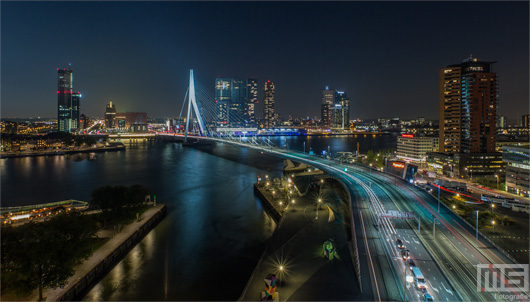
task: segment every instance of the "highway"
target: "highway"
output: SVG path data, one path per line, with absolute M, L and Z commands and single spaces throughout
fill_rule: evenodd
M 375 301 L 388 300 L 398 300 L 392 294 L 397 288 L 402 298 L 406 290 L 407 301 L 421 301 L 423 293 L 415 288 L 414 283 L 406 282 L 405 274 L 411 275 L 406 263 L 401 259 L 400 250 L 395 243 L 396 238 L 403 240 L 415 263 L 422 271 L 427 284 L 427 292 L 433 296 L 435 301 L 528 301 L 528 292 L 521 293 L 521 285 L 528 285 L 528 280 L 521 280 L 520 285 L 507 284 L 505 293 L 491 288 L 491 280 L 480 283 L 477 290 L 477 264 L 514 264 L 512 260 L 480 236 L 476 245 L 474 229 L 466 224 L 463 220 L 444 207 L 437 213 L 438 200 L 423 190 L 394 177 L 353 165 L 342 165 L 335 161 L 299 152 L 288 151 L 270 146 L 265 146 L 240 140 L 231 140 L 200 137 L 206 139 L 248 147 L 314 166 L 332 175 L 344 183 L 357 202 L 351 209 L 356 229 L 360 268 L 363 274 L 362 286 L 364 291 L 371 290 Z M 415 220 L 378 219 L 378 215 L 389 210 L 414 212 Z M 480 291 L 481 286 L 490 287 L 492 291 Z M 370 283 L 365 280 L 366 274 L 370 277 Z M 418 218 L 422 223 L 418 232 Z M 502 276 L 493 274 L 499 281 Z M 489 271 L 495 273 L 490 265 Z M 436 228 L 433 233 L 433 222 Z
M 447 277 L 451 280 L 464 301 L 499 301 L 500 292 L 482 293 L 477 290 L 477 271 L 475 264 L 511 264 L 515 263 L 479 235 L 478 248 L 475 244 L 475 231 L 453 213 L 444 207 L 437 214 L 438 200 L 422 190 L 393 177 L 377 173 L 367 176 L 368 181 L 372 181 L 379 184 L 387 192 L 393 196 L 392 200 L 399 209 L 413 212 L 420 217 L 422 228 L 421 235 Z M 513 295 L 514 300 L 527 301 L 524 295 L 519 294 L 516 286 L 508 286 L 508 290 L 505 294 Z M 436 219 L 435 237 L 432 232 L 433 220 L 433 215 Z M 388 185 L 392 180 L 395 185 Z

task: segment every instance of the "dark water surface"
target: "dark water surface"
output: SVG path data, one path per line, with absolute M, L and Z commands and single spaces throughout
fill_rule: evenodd
M 51 202 L 72 199 L 88 201 L 92 190 L 97 187 L 110 184 L 117 185 L 143 184 L 157 196 L 157 201 L 167 205 L 168 216 L 149 234 L 100 282 L 87 295 L 84 300 L 233 300 L 237 299 L 261 254 L 267 240 L 274 230 L 275 224 L 267 215 L 253 193 L 253 187 L 257 174 L 269 173 L 272 177 L 281 176 L 282 160 L 259 152 L 226 144 L 216 144 L 198 149 L 185 148 L 175 143 L 156 143 L 123 141 L 127 147 L 126 151 L 99 153 L 96 160 L 90 162 L 87 155 L 81 154 L 65 156 L 0 159 L 2 206 L 9 206 Z M 271 139 L 276 145 L 301 150 L 306 140 L 306 150 L 325 150 L 329 144 L 332 152 L 353 150 L 357 140 L 361 142 L 360 150 L 395 148 L 395 135 L 371 137 L 276 137 Z

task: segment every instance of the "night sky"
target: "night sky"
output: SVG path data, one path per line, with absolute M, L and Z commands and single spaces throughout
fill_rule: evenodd
M 114 101 L 118 111 L 146 111 L 149 117 L 178 116 L 185 93 L 190 69 L 194 68 L 197 80 L 214 90 L 214 77 L 254 77 L 259 80 L 260 96 L 257 116 L 262 117 L 262 93 L 264 80 L 272 80 L 276 87 L 276 109 L 281 117 L 320 116 L 321 91 L 327 86 L 347 92 L 351 100 L 351 118 L 400 117 L 406 119 L 421 117 L 438 119 L 438 69 L 447 65 L 458 63 L 471 54 L 480 59 L 499 62 L 493 67 L 499 77 L 499 113 L 515 120 L 529 111 L 529 2 L 332 2 L 9 2 L 1 1 L 1 117 L 57 117 L 57 68 L 67 68 L 70 62 L 74 71 L 74 89 L 83 93 L 81 112 L 92 117 L 102 117 L 109 98 Z

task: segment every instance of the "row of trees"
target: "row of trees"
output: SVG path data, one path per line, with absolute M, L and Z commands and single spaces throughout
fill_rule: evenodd
M 1 289 L 22 296 L 26 296 L 32 293 L 37 287 L 41 301 L 43 288 L 52 288 L 63 287 L 66 283 L 68 278 L 74 274 L 74 268 L 81 260 L 89 257 L 93 251 L 93 246 L 103 240 L 94 236 L 101 226 L 119 223 L 125 219 L 132 220 L 144 205 L 145 198 L 149 193 L 148 189 L 140 185 L 134 185 L 130 187 L 122 186 L 105 186 L 93 190 L 91 204 L 101 209 L 102 213 L 90 215 L 85 215 L 75 210 L 57 215 L 44 222 L 29 222 L 19 226 L 3 225 L 1 231 Z
M 368 165 L 372 164 L 375 167 L 379 168 L 383 168 L 385 164 L 385 158 L 389 158 L 394 156 L 394 150 L 392 149 L 382 149 L 377 151 L 371 150 L 368 151 L 364 160 L 364 162 Z
M 101 216 L 104 224 L 105 224 L 112 220 L 119 220 L 130 217 L 146 206 L 144 204 L 146 196 L 150 194 L 150 191 L 145 187 L 141 185 L 134 185 L 129 187 L 125 186 L 105 186 L 97 188 L 91 192 L 91 206 L 102 210 Z
M 90 255 L 95 233 L 99 227 L 97 221 L 88 216 L 75 211 L 57 215 L 45 222 L 36 223 L 32 222 L 16 227 L 8 225 L 2 226 L 1 255 L 1 288 L 26 297 L 37 287 L 39 292 L 39 300 L 42 300 L 42 288 L 53 288 L 62 287 L 66 284 L 66 280 L 74 273 L 73 268 L 80 260 Z
M 92 145 L 96 143 L 97 139 L 92 136 L 86 135 L 74 135 L 69 133 L 61 132 L 51 132 L 44 135 L 38 136 L 39 139 L 50 140 L 61 140 L 64 144 L 69 146 L 73 145 L 80 146 L 84 144 L 88 145 Z M 29 140 L 37 138 L 31 135 L 15 134 L 2 134 L 2 140 L 7 142 L 17 140 Z

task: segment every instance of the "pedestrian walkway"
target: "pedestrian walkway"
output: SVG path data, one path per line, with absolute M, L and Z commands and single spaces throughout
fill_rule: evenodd
M 265 287 L 264 279 L 269 274 L 276 274 L 279 280 L 277 290 L 280 301 L 290 300 L 297 301 L 337 301 L 366 300 L 361 295 L 356 278 L 347 239 L 345 226 L 340 216 L 344 217 L 346 208 L 346 202 L 336 202 L 339 198 L 337 194 L 330 192 L 328 185 L 328 191 L 323 193 L 323 203 L 317 212 L 317 198 L 310 192 L 305 196 L 297 199 L 295 204 L 290 204 L 271 239 L 240 298 L 243 301 L 256 301 L 260 299 Z M 330 261 L 323 256 L 323 243 L 330 238 L 334 239 L 338 257 Z M 338 215 L 331 215 L 337 220 L 329 221 L 330 211 L 325 202 L 329 204 Z
M 46 288 L 43 291 L 43 296 L 45 301 L 56 301 L 66 292 L 76 285 L 77 281 L 84 277 L 96 267 L 104 259 L 112 253 L 126 241 L 152 217 L 165 208 L 165 205 L 159 204 L 156 206 L 151 206 L 141 215 L 139 220 L 131 223 L 124 227 L 121 232 L 117 233 L 114 237 L 110 239 L 102 246 L 98 249 L 86 260 L 76 267 L 74 275 L 69 278 L 65 287 L 56 289 Z M 9 297 L 2 295 L 2 301 L 38 301 L 38 290 L 34 290 L 30 296 L 22 297 L 18 298 L 10 295 Z M 98 232 L 98 235 L 104 233 Z

